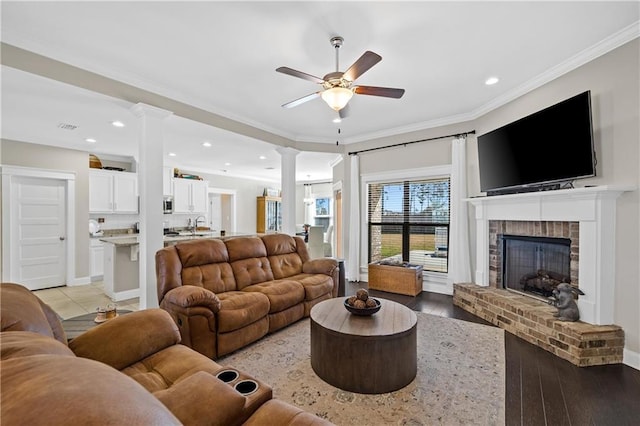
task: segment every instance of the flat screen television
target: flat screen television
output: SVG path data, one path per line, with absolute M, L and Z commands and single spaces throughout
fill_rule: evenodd
M 478 137 L 478 153 L 481 191 L 494 195 L 552 189 L 559 189 L 563 183 L 571 183 L 575 179 L 591 177 L 596 175 L 592 123 L 590 90 L 577 95 Z

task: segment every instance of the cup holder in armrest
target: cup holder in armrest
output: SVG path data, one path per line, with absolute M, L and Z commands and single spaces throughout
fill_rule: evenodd
M 216 374 L 216 377 L 222 381 L 226 383 L 228 383 L 232 382 L 238 378 L 239 377 L 239 373 L 237 371 L 233 370 L 222 370 Z
M 256 381 L 252 380 L 243 380 L 234 385 L 234 389 L 244 396 L 249 395 L 257 391 L 259 387 L 258 383 Z

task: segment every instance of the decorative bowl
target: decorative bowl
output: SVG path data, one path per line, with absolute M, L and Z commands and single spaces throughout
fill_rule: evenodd
M 347 310 L 351 313 L 355 315 L 364 316 L 369 316 L 379 311 L 381 307 L 381 302 L 376 299 L 370 298 L 376 303 L 376 307 L 366 308 L 357 308 L 352 306 L 348 304 L 347 299 L 344 300 L 344 305 Z

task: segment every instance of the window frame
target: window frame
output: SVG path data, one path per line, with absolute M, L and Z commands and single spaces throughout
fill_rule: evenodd
M 374 173 L 365 173 L 361 174 L 360 188 L 363 195 L 360 200 L 361 208 L 361 220 L 360 235 L 361 259 L 370 259 L 369 234 L 369 185 L 377 183 L 386 183 L 396 181 L 405 181 L 428 180 L 442 178 L 451 179 L 451 165 L 436 166 Z M 447 272 L 425 271 L 425 276 L 431 275 L 436 278 L 435 281 L 441 281 L 447 277 Z

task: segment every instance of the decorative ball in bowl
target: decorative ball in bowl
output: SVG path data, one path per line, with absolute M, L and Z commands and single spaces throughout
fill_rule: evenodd
M 369 316 L 379 311 L 381 307 L 381 303 L 377 300 L 369 297 L 366 289 L 359 289 L 355 295 L 345 299 L 344 304 L 345 308 L 352 314 L 362 316 Z

